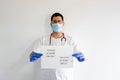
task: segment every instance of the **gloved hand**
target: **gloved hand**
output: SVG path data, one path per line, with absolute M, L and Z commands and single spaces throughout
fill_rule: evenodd
M 33 62 L 39 59 L 40 58 L 42 58 L 40 57 L 44 55 L 41 53 L 32 52 L 32 54 L 30 58 L 30 62 Z
M 85 61 L 84 55 L 80 52 L 81 53 L 74 53 L 72 56 L 76 58 L 79 62 L 81 62 Z

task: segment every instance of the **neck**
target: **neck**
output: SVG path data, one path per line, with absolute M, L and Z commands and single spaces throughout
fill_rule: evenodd
M 52 37 L 57 38 L 62 38 L 63 37 L 63 33 L 62 32 L 56 33 L 57 32 L 52 32 Z

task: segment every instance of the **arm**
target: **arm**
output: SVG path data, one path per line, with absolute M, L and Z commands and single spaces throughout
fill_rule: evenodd
M 74 53 L 71 55 L 74 57 L 80 62 L 86 61 L 85 60 L 85 58 L 83 54 L 80 50 L 80 47 L 78 43 L 75 43 L 72 39 L 71 41 L 74 48 Z
M 44 55 L 36 50 L 42 43 L 40 42 L 42 42 L 41 39 L 39 39 L 35 41 L 32 46 L 32 50 L 30 54 L 30 62 L 34 62 L 38 60 L 40 58 L 42 58 L 40 57 Z

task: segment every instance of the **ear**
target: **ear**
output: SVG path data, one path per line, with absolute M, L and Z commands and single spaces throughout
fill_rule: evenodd
M 64 26 L 64 21 L 63 23 L 63 28 Z
M 50 24 L 52 28 L 52 23 L 50 23 Z

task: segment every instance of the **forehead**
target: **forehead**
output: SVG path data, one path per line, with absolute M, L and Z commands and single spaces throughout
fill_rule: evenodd
M 54 15 L 53 20 L 62 20 L 61 16 L 55 16 Z

